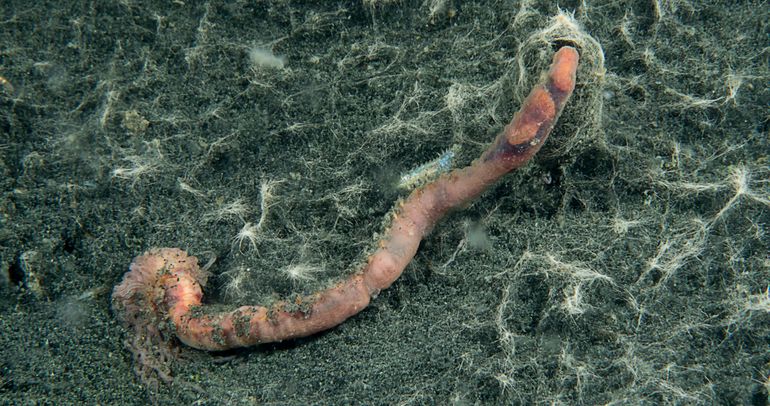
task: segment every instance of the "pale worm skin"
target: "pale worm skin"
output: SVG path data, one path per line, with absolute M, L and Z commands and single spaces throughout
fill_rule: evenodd
M 211 312 L 201 302 L 208 273 L 199 267 L 196 258 L 177 248 L 154 248 L 135 258 L 123 280 L 113 291 L 113 307 L 124 324 L 135 333 L 150 323 L 169 320 L 175 328 L 177 337 L 188 346 L 203 350 L 216 351 L 304 337 L 334 327 L 367 307 L 371 298 L 390 286 L 402 273 L 415 254 L 422 239 L 448 211 L 465 206 L 507 173 L 527 163 L 542 147 L 575 87 L 579 55 L 573 47 L 564 46 L 556 52 L 549 70 L 541 82 L 534 87 L 513 119 L 485 152 L 469 166 L 444 174 L 434 181 L 413 191 L 393 212 L 391 222 L 377 248 L 361 270 L 331 287 L 307 296 L 298 296 L 292 301 L 282 301 L 270 306 L 243 306 L 227 312 Z

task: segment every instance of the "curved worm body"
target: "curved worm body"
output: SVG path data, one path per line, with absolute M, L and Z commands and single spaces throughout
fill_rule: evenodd
M 222 350 L 307 336 L 334 327 L 365 308 L 372 297 L 390 286 L 401 274 L 415 254 L 422 239 L 449 210 L 465 206 L 504 175 L 528 162 L 543 145 L 574 89 L 579 56 L 573 47 L 563 47 L 556 52 L 549 70 L 542 81 L 534 87 L 513 119 L 480 158 L 467 167 L 454 170 L 415 190 L 397 206 L 392 215 L 391 223 L 375 251 L 362 269 L 334 286 L 307 296 L 298 296 L 295 300 L 279 302 L 270 306 L 245 306 L 226 312 L 212 312 L 202 305 L 202 287 L 206 284 L 207 273 L 198 266 L 197 259 L 177 248 L 154 248 L 135 258 L 123 280 L 113 291 L 113 307 L 124 324 L 136 334 L 144 334 L 150 323 L 168 320 L 173 324 L 177 337 L 188 346 L 205 350 Z

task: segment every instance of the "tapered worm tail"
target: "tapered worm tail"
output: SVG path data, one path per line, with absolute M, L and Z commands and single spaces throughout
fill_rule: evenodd
M 493 144 L 482 157 L 486 160 L 499 160 L 508 161 L 513 169 L 526 163 L 541 147 L 551 131 L 575 87 L 575 78 L 579 55 L 575 49 L 570 47 L 563 47 L 554 56 L 553 62 L 544 82 L 539 84 L 532 90 L 519 111 L 514 116 L 512 121 L 497 138 Z
M 421 240 L 449 210 L 462 207 L 475 198 L 506 173 L 525 164 L 543 145 L 574 89 L 579 56 L 573 47 L 563 47 L 556 52 L 550 70 L 541 82 L 536 85 L 510 123 L 482 156 L 467 167 L 455 170 L 412 192 L 393 212 L 390 226 L 385 231 L 378 247 L 361 270 L 330 288 L 290 301 L 279 302 L 271 306 L 244 306 L 228 312 L 213 312 L 200 305 L 207 274 L 198 266 L 196 258 L 179 249 L 171 248 L 155 248 L 136 258 L 122 281 L 113 291 L 113 306 L 120 319 L 136 334 L 148 334 L 141 329 L 157 330 L 151 323 L 169 319 L 175 327 L 178 338 L 191 347 L 207 350 L 222 350 L 284 340 L 311 335 L 337 325 L 359 312 L 369 304 L 370 298 L 391 285 L 401 274 L 416 252 Z

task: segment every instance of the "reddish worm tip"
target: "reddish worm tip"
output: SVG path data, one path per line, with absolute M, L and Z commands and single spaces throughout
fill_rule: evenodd
M 555 88 L 562 92 L 571 92 L 575 88 L 577 66 L 579 62 L 579 55 L 576 49 L 572 47 L 566 46 L 559 49 L 554 56 L 551 70 L 549 75 Z

